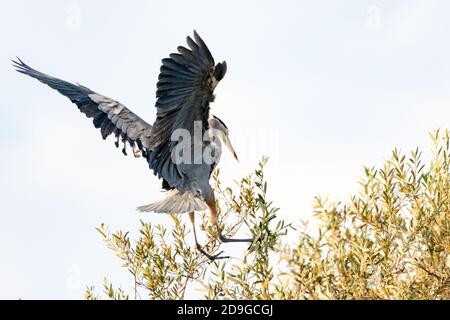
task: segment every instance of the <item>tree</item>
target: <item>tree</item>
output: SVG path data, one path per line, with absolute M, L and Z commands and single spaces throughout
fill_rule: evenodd
M 228 260 L 211 262 L 191 248 L 186 239 L 188 229 L 177 214 L 172 216 L 173 224 L 170 232 L 163 226 L 141 222 L 140 237 L 133 241 L 122 230 L 111 234 L 103 224 L 98 229 L 107 244 L 123 262 L 123 266 L 130 271 L 135 285 L 135 293 L 131 297 L 105 280 L 104 287 L 106 296 L 113 299 L 124 299 L 139 297 L 154 299 L 180 299 L 184 297 L 188 283 L 194 282 L 202 286 L 206 299 L 450 299 L 450 143 L 449 132 L 438 130 L 430 134 L 433 144 L 431 159 L 427 165 L 422 161 L 422 153 L 417 149 L 406 155 L 395 149 L 390 159 L 380 168 L 365 168 L 360 184 L 360 192 L 347 201 L 333 202 L 319 197 L 315 199 L 314 216 L 320 226 L 309 232 L 305 221 L 300 230 L 295 230 L 291 224 L 277 217 L 278 210 L 267 198 L 267 183 L 264 176 L 265 157 L 256 171 L 240 181 L 235 189 L 221 186 L 218 170 L 213 175 L 222 221 L 226 221 L 226 234 L 231 236 L 243 228 L 248 228 L 255 240 L 240 262 L 236 263 Z M 220 248 L 215 235 L 215 229 L 204 213 L 201 227 L 208 235 L 207 251 L 215 252 Z M 288 231 L 297 233 L 297 243 L 288 243 L 286 235 Z M 86 299 L 97 299 L 94 286 L 86 291 Z

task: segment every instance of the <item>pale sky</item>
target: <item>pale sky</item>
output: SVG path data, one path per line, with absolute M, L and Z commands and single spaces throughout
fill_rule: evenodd
M 241 163 L 234 162 L 229 154 L 224 154 L 220 166 L 227 183 L 255 169 L 259 157 L 265 154 L 271 157 L 268 167 L 269 192 L 284 217 L 293 222 L 310 217 L 312 199 L 317 194 L 345 200 L 355 190 L 364 165 L 380 165 L 394 147 L 406 150 L 419 146 L 429 151 L 428 132 L 439 127 L 446 128 L 450 122 L 450 82 L 449 1 L 393 0 L 351 1 L 170 1 L 143 1 L 130 3 L 109 1 L 0 1 L 0 79 L 3 87 L 0 105 L 0 191 L 2 203 L 0 217 L 0 298 L 81 298 L 86 285 L 99 284 L 106 275 L 116 284 L 126 286 L 131 279 L 94 229 L 103 222 L 113 230 L 120 228 L 136 232 L 140 218 L 169 225 L 168 217 L 135 212 L 135 207 L 161 199 L 160 184 L 143 160 L 122 156 L 111 140 L 103 141 L 100 134 L 69 100 L 42 84 L 13 71 L 10 60 L 17 56 L 36 69 L 72 82 L 77 82 L 121 102 L 152 124 L 154 117 L 155 87 L 161 60 L 185 42 L 185 37 L 197 29 L 217 61 L 227 60 L 228 72 L 218 87 L 212 112 L 226 122 Z M 232 244 L 224 248 L 233 251 Z

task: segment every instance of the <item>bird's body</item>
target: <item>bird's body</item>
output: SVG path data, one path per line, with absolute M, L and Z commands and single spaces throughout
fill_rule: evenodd
M 156 119 L 152 126 L 120 103 L 80 85 L 76 85 L 47 75 L 31 68 L 20 60 L 13 62 L 18 71 L 43 82 L 67 97 L 88 117 L 93 119 L 94 126 L 100 130 L 104 140 L 112 133 L 117 138 L 116 146 L 123 142 L 122 152 L 127 155 L 127 145 L 131 147 L 135 156 L 143 155 L 156 176 L 162 180 L 163 189 L 167 190 L 165 198 L 158 202 L 139 207 L 140 211 L 150 211 L 164 213 L 190 213 L 193 222 L 193 212 L 209 208 L 216 222 L 218 228 L 216 206 L 213 191 L 209 183 L 210 176 L 219 159 L 220 151 L 220 143 L 211 137 L 217 135 L 236 156 L 228 137 L 228 130 L 222 121 L 216 117 L 210 115 L 210 104 L 214 99 L 213 91 L 226 72 L 226 62 L 215 64 L 208 47 L 194 30 L 194 40 L 187 36 L 188 48 L 178 46 L 178 53 L 172 53 L 169 58 L 163 59 L 157 84 Z M 228 240 L 223 237 L 219 229 L 221 240 Z M 196 239 L 197 247 L 208 256 L 199 246 Z

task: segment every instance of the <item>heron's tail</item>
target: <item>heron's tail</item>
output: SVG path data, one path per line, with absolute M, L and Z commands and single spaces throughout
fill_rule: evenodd
M 163 200 L 151 204 L 138 207 L 137 210 L 141 212 L 169 213 L 183 213 L 195 211 L 201 211 L 207 209 L 206 203 L 199 198 L 188 192 L 180 193 L 178 190 L 174 189 L 166 192 L 166 196 Z

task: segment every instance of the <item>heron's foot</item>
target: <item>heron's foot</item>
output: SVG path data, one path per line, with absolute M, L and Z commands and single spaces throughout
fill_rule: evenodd
M 252 238 L 241 239 L 237 239 L 227 238 L 220 233 L 219 234 L 219 239 L 222 240 L 220 241 L 225 243 L 234 242 L 248 242 L 253 243 L 254 239 Z
M 217 260 L 223 259 L 227 259 L 231 257 L 228 256 L 219 256 L 225 251 L 220 251 L 219 253 L 212 255 L 209 254 L 205 251 L 202 248 L 198 243 L 196 247 L 198 251 L 208 258 L 211 262 Z

